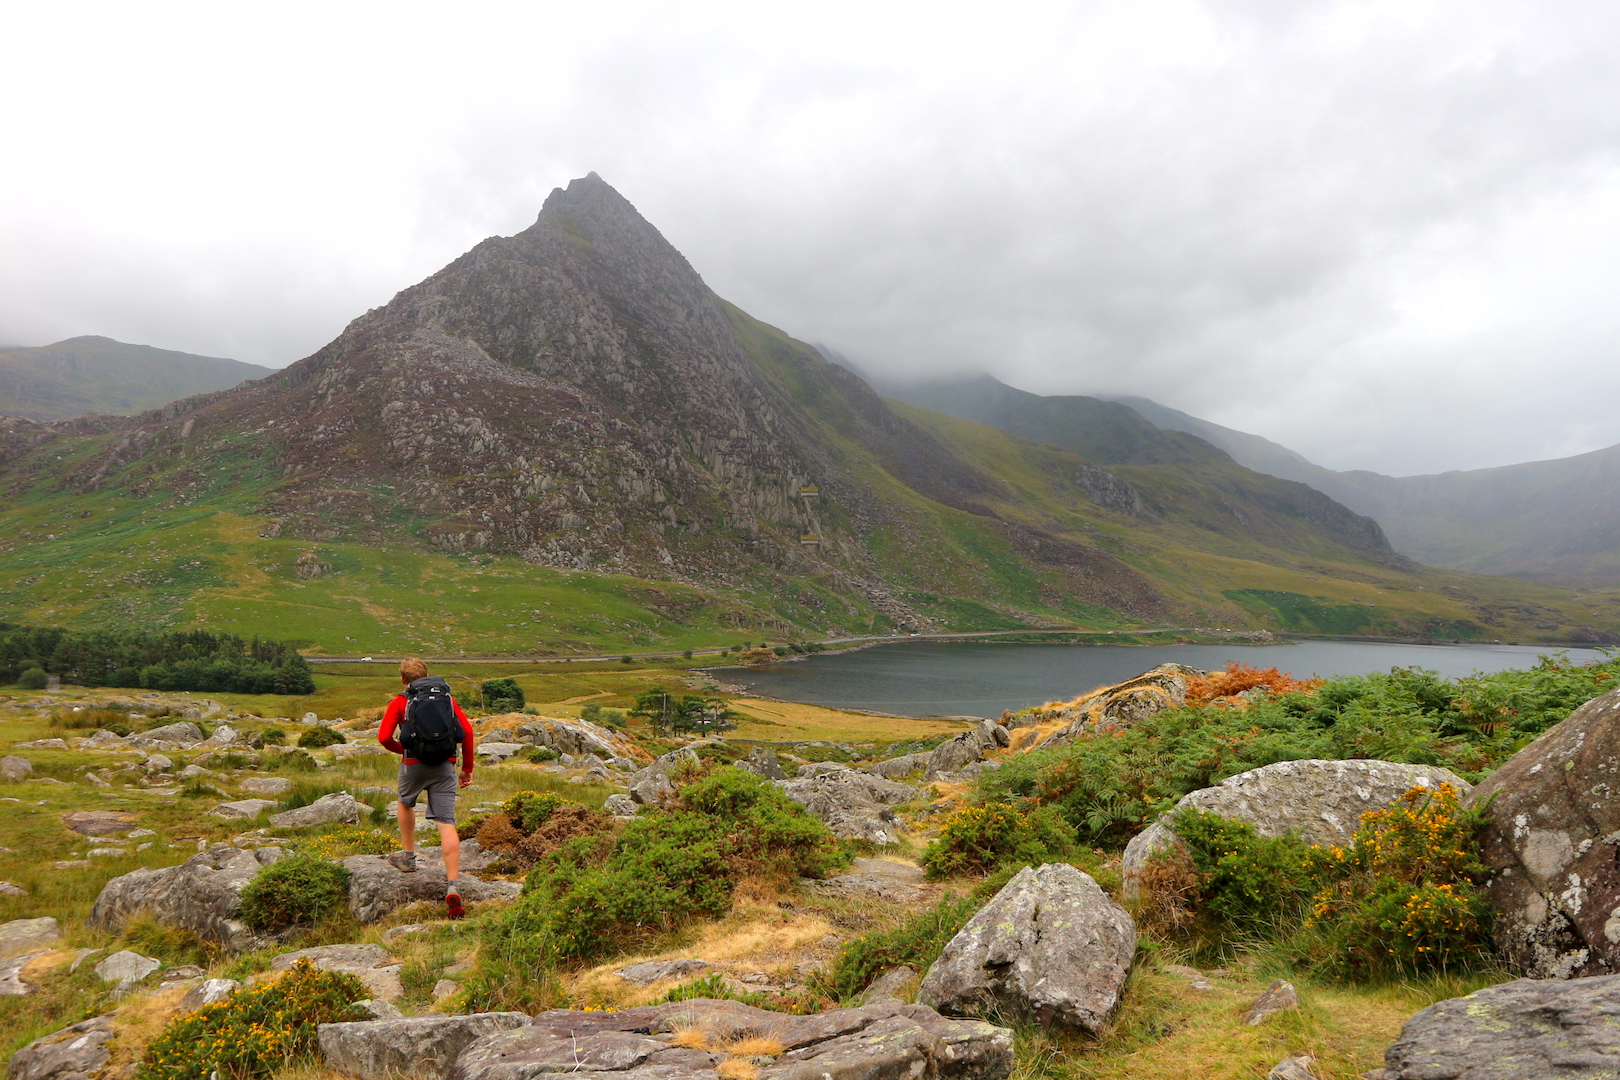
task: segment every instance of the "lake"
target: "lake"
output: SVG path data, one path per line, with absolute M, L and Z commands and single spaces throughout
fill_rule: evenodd
M 1208 670 L 1219 669 L 1230 659 L 1261 668 L 1274 666 L 1297 677 L 1365 674 L 1397 666 L 1427 669 L 1449 677 L 1533 666 L 1541 653 L 1564 651 L 1577 663 L 1601 659 L 1597 650 L 1499 645 L 1429 645 L 1328 641 L 1259 646 L 1204 644 L 1149 646 L 1059 645 L 921 641 L 892 643 L 835 655 L 818 655 L 764 669 L 714 668 L 716 676 L 769 697 L 836 708 L 869 710 L 907 716 L 950 715 L 997 717 L 1004 711 L 1071 697 L 1095 687 L 1121 681 L 1165 662 L 1177 662 Z

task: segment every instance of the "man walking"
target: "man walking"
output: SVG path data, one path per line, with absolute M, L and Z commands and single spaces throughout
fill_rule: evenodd
M 471 724 L 451 695 L 449 685 L 441 678 L 428 676 L 426 662 L 413 656 L 401 661 L 400 674 L 405 690 L 387 705 L 378 734 L 379 744 L 403 757 L 398 776 L 397 813 L 403 849 L 388 856 L 387 862 L 404 872 L 416 872 L 414 808 L 419 794 L 427 795 L 427 818 L 438 826 L 447 883 L 446 903 L 449 917 L 457 920 L 465 914 L 458 887 L 460 842 L 455 825 L 458 755 L 461 763 L 459 787 L 470 785 L 474 761 L 475 735 Z

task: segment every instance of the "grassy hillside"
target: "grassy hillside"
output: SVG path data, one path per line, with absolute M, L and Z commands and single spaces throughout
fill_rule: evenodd
M 237 361 L 119 342 L 105 337 L 87 336 L 68 339 L 43 347 L 0 349 L 0 414 L 52 421 L 88 413 L 129 415 L 157 408 L 185 397 L 225 389 L 247 380 L 264 378 L 273 370 Z

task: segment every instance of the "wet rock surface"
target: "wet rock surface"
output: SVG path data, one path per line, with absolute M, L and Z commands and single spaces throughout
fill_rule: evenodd
M 715 1047 L 745 1036 L 766 1036 L 781 1042 L 783 1051 L 757 1067 L 760 1080 L 901 1080 L 1001 1080 L 1009 1074 L 1013 1061 L 1011 1032 L 980 1021 L 948 1019 L 928 1007 L 888 1001 L 857 1009 L 838 1009 L 805 1017 L 772 1012 L 731 1001 L 701 1000 L 600 1013 L 557 1010 L 540 1014 L 526 1027 L 485 1037 L 463 1051 L 450 1073 L 451 1080 L 527 1080 L 551 1072 L 657 1080 L 714 1080 L 717 1067 L 728 1058 L 723 1051 L 674 1046 L 673 1032 L 701 1029 Z
M 1437 1003 L 1409 1018 L 1396 1042 L 1386 1051 L 1385 1070 L 1388 1080 L 1527 1080 L 1544 1077 L 1577 1080 L 1608 1080 L 1620 1074 L 1620 975 L 1559 980 L 1521 979 Z
M 1495 940 L 1507 962 L 1529 976 L 1563 978 L 1620 972 L 1620 691 L 1612 691 L 1585 704 L 1507 761 L 1469 796 L 1469 804 L 1489 804 L 1489 822 L 1481 836 L 1481 856 L 1493 873 L 1486 887 L 1496 915 Z
M 1104 893 L 1089 875 L 1065 863 L 1022 869 L 948 944 L 922 980 L 917 1000 L 953 1014 L 998 1012 L 1004 1015 L 1028 1015 L 1040 1022 L 1065 1026 L 1090 1034 L 1098 1033 L 1117 1007 L 1136 947 L 1136 927 L 1129 914 Z

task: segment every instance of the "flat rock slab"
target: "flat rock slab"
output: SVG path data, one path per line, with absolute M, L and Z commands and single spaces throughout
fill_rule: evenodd
M 350 872 L 349 907 L 361 923 L 375 922 L 400 907 L 419 902 L 443 903 L 447 883 L 441 853 L 438 848 L 418 849 L 417 872 L 405 873 L 388 864 L 384 855 L 358 855 L 343 859 L 343 865 Z M 472 903 L 490 900 L 515 898 L 521 891 L 521 883 L 498 881 L 487 882 L 464 872 L 459 878 L 459 892 L 464 901 Z M 472 869 L 464 858 L 463 869 Z M 470 845 L 463 843 L 464 856 Z
M 708 969 L 710 965 L 705 961 L 698 959 L 675 959 L 662 961 L 648 961 L 627 966 L 614 972 L 617 977 L 632 984 L 645 986 L 664 980 L 686 977 Z
M 787 796 L 825 824 L 835 835 L 877 844 L 896 843 L 902 825 L 891 807 L 909 802 L 916 797 L 918 788 L 854 770 L 841 770 L 809 778 L 798 778 L 777 782 Z
M 431 1016 L 319 1025 L 318 1038 L 325 1065 L 338 1072 L 366 1080 L 442 1080 L 460 1054 L 474 1041 L 494 1033 L 526 1026 L 530 1018 L 521 1013 L 508 1012 L 450 1016 Z
M 1012 1032 L 980 1021 L 947 1019 L 928 1007 L 888 1001 L 857 1009 L 837 1009 L 804 1017 L 771 1012 L 731 1001 L 698 1000 L 610 1012 L 551 1011 L 537 1015 L 529 1026 L 480 1038 L 461 1053 L 449 1075 L 451 1080 L 530 1080 L 551 1072 L 625 1080 L 715 1080 L 717 1067 L 728 1058 L 724 1052 L 675 1046 L 674 1033 L 698 1028 L 716 1045 L 748 1036 L 767 1036 L 782 1043 L 783 1052 L 759 1068 L 760 1080 L 1004 1080 L 1013 1064 Z
M 1097 1035 L 1118 1006 L 1136 946 L 1136 927 L 1129 914 L 1103 892 L 1089 875 L 1065 863 L 1023 868 L 947 945 L 923 979 L 917 1000 L 954 1014 L 1028 1015 L 1039 1021 Z
M 123 834 L 136 827 L 136 814 L 126 811 L 90 810 L 69 812 L 61 815 L 62 822 L 72 831 L 89 836 L 103 836 Z
M 111 1056 L 106 1045 L 114 1036 L 113 1016 L 108 1014 L 80 1022 L 46 1036 L 25 1046 L 10 1057 L 8 1069 L 11 1080 L 82 1080 L 100 1070 Z
M 142 980 L 162 966 L 161 961 L 127 950 L 123 950 L 110 955 L 95 966 L 95 972 L 103 981 L 113 983 L 133 983 Z
M 1563 1080 L 1610 1080 L 1620 1074 L 1620 974 L 1562 980 L 1521 979 L 1437 1003 L 1411 1017 L 1386 1053 L 1385 1068 L 1388 1080 L 1523 1080 L 1553 1076 Z
M 55 917 L 13 920 L 0 925 L 0 959 L 53 948 L 61 938 L 60 928 Z
M 879 858 L 857 858 L 844 874 L 811 883 L 812 887 L 820 892 L 851 897 L 869 897 L 897 903 L 909 903 L 922 899 L 924 875 L 922 868 Z
M 236 786 L 242 791 L 253 794 L 269 796 L 282 796 L 292 791 L 295 785 L 292 780 L 281 777 L 249 777 Z
M 276 801 L 261 799 L 247 799 L 227 802 L 216 805 L 209 813 L 212 816 L 227 820 L 247 820 L 255 818 L 277 805 Z

